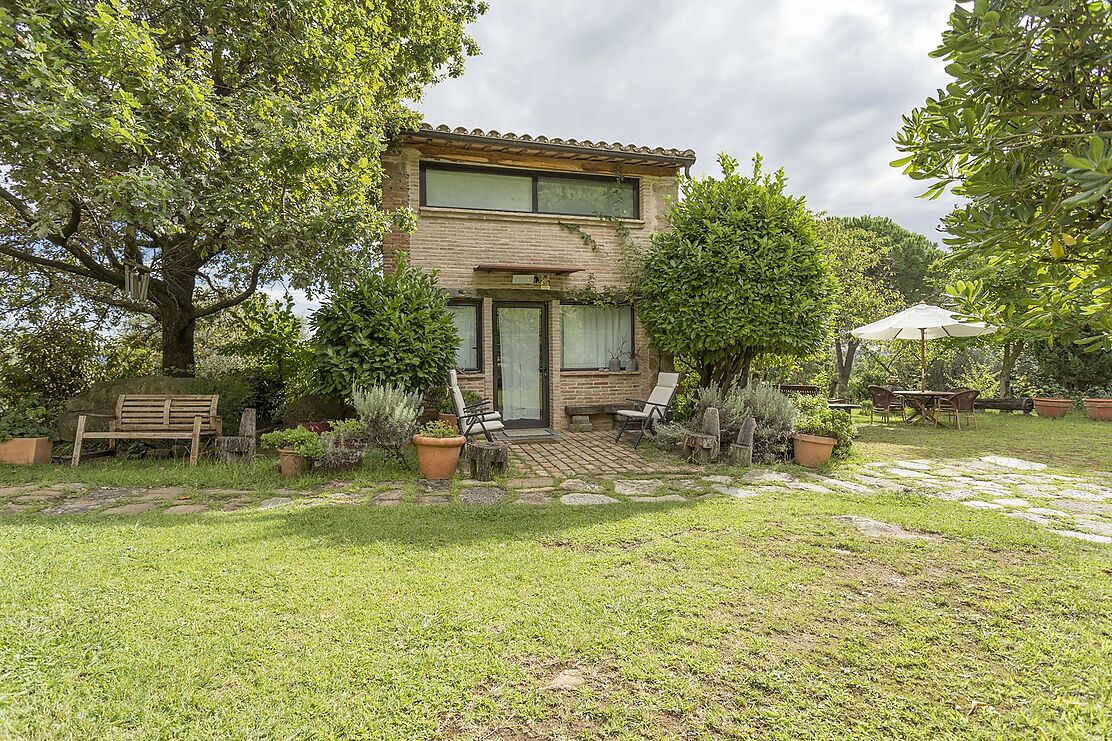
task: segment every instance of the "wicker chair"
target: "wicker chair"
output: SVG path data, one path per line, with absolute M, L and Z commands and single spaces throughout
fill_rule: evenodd
M 956 428 L 960 431 L 963 416 L 972 423 L 973 427 L 977 428 L 977 417 L 975 411 L 975 401 L 980 392 L 974 389 L 963 389 L 955 391 L 951 396 L 939 400 L 938 405 L 939 412 L 949 415 L 954 421 Z
M 870 413 L 870 421 L 873 421 L 875 414 L 880 416 L 887 423 L 893 413 L 898 413 L 902 420 L 906 411 L 906 406 L 903 400 L 891 390 L 883 386 L 869 385 L 868 389 L 872 402 Z

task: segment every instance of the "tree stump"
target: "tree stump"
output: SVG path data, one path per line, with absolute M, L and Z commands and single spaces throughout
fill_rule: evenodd
M 755 424 L 755 419 L 751 416 L 746 416 L 739 430 L 737 438 L 730 452 L 733 463 L 743 466 L 748 466 L 752 465 L 753 443 Z
M 470 464 L 470 478 L 481 481 L 493 481 L 494 471 L 505 472 L 507 468 L 509 445 L 503 442 L 474 441 L 466 443 L 466 454 Z
M 683 453 L 685 457 L 693 461 L 704 463 L 718 460 L 721 450 L 721 430 L 719 409 L 712 407 L 707 409 L 704 415 L 700 432 L 687 432 L 683 438 Z
M 256 410 L 252 408 L 245 408 L 241 415 L 239 435 L 218 437 L 215 441 L 215 450 L 218 460 L 225 463 L 250 462 L 255 457 L 257 441 L 256 434 Z

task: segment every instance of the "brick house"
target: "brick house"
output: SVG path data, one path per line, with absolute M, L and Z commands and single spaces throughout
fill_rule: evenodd
M 399 251 L 407 251 L 411 265 L 439 273 L 439 283 L 448 294 L 462 340 L 456 356 L 462 385 L 493 401 L 509 429 L 588 429 L 586 416 L 595 429 L 612 427 L 612 412 L 630 398 L 645 399 L 663 363 L 667 370 L 672 362 L 650 347 L 635 311 L 628 305 L 603 305 L 598 299 L 608 288 L 622 290 L 621 246 L 647 247 L 651 234 L 664 226 L 668 200 L 677 196 L 676 174 L 695 163 L 694 152 L 427 126 L 397 137 L 385 155 L 384 207 L 410 207 L 418 216 L 414 233 L 391 232 L 384 240 L 385 266 L 392 269 Z

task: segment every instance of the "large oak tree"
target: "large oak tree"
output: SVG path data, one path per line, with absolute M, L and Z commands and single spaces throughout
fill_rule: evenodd
M 325 0 L 26 0 L 0 4 L 0 255 L 36 273 L 50 291 L 153 316 L 162 326 L 164 369 L 182 373 L 193 367 L 195 321 L 245 301 L 264 283 L 282 278 L 295 287 L 315 289 L 370 264 L 382 228 L 403 217 L 380 209 L 381 150 L 392 133 L 417 121 L 405 104 L 442 76 L 458 74 L 466 57 L 478 50 L 463 29 L 486 9 L 478 0 L 373 1 Z M 121 293 L 128 271 L 152 271 L 147 299 L 141 302 Z

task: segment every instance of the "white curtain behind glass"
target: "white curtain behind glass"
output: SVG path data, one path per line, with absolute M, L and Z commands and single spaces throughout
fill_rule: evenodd
M 566 369 L 595 369 L 606 368 L 611 357 L 620 351 L 623 368 L 632 349 L 630 306 L 604 307 L 577 305 L 561 305 L 561 341 L 562 367 Z
M 452 315 L 460 340 L 456 353 L 456 367 L 462 370 L 476 370 L 478 366 L 478 336 L 476 323 L 477 307 L 473 305 L 452 305 L 448 307 Z
M 500 374 L 501 390 L 501 412 L 505 420 L 539 419 L 542 411 L 543 389 L 540 371 L 541 359 L 540 345 L 543 311 L 536 307 L 499 307 L 497 319 L 499 346 L 501 358 Z

